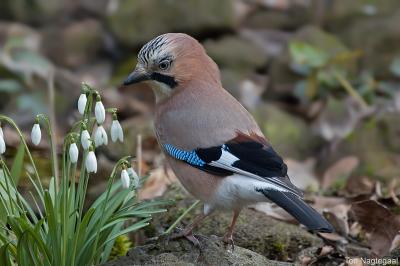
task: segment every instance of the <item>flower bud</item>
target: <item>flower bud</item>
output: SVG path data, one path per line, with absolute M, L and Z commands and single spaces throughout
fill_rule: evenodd
M 99 98 L 96 102 L 95 109 L 95 115 L 97 123 L 100 124 L 104 123 L 105 119 L 105 109 L 103 104 Z
M 125 188 L 129 188 L 130 184 L 130 178 L 126 169 L 123 169 L 121 172 L 121 179 L 122 187 Z
M 70 146 L 69 151 L 69 156 L 71 163 L 77 163 L 79 154 L 79 151 L 77 146 L 76 143 L 72 143 Z
M 127 170 L 128 173 L 130 178 L 133 180 L 133 185 L 135 188 L 139 187 L 139 183 L 140 179 L 136 172 L 135 171 L 132 167 L 129 167 Z
M 97 161 L 96 156 L 94 152 L 95 151 L 89 151 L 89 152 L 86 159 L 85 166 L 88 173 L 96 173 L 97 171 Z
M 88 131 L 86 129 L 82 131 L 81 136 L 81 142 L 82 146 L 84 149 L 85 150 L 89 149 L 89 148 L 91 145 L 90 135 Z
M 123 142 L 123 138 L 124 138 L 123 134 L 123 130 L 118 120 L 116 120 L 116 119 L 112 121 L 111 130 L 111 138 L 113 142 L 116 142 L 118 140 L 121 142 Z
M 109 144 L 108 143 L 108 137 L 106 132 L 103 126 L 99 125 L 95 133 L 95 146 L 98 147 L 104 144 L 105 145 Z
M 6 146 L 3 133 L 1 127 L 0 128 L 0 154 L 4 154 L 6 150 Z
M 87 97 L 85 93 L 82 93 L 79 98 L 78 101 L 78 109 L 79 113 L 83 115 L 84 114 L 87 102 Z
M 38 146 L 41 140 L 41 132 L 40 125 L 37 123 L 35 123 L 32 129 L 31 134 L 31 139 L 33 144 L 37 146 L 37 144 Z

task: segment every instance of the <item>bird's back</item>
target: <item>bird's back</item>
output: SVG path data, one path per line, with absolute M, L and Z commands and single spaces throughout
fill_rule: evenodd
M 175 95 L 164 102 L 157 104 L 155 116 L 156 134 L 161 144 L 168 143 L 184 149 L 189 150 L 201 147 L 207 147 L 224 144 L 227 140 L 235 138 L 238 132 L 247 133 L 255 133 L 261 136 L 263 135 L 253 118 L 243 106 L 230 94 L 218 84 L 208 84 L 205 82 L 196 81 L 189 84 L 184 88 L 178 88 Z

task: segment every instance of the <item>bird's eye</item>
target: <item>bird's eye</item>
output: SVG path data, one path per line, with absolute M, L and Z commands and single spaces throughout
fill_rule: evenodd
M 159 63 L 159 67 L 161 70 L 165 70 L 169 68 L 170 66 L 170 61 L 168 60 L 164 60 Z

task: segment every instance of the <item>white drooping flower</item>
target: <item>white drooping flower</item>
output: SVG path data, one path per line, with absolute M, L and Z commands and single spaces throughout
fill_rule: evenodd
M 4 138 L 4 136 L 1 126 L 0 128 L 0 154 L 4 154 L 6 150 L 6 146 Z
M 41 131 L 39 123 L 35 123 L 32 129 L 31 134 L 31 139 L 33 144 L 37 146 L 37 144 L 38 146 L 41 140 Z
M 85 93 L 82 93 L 79 98 L 78 101 L 78 109 L 79 113 L 83 115 L 85 111 L 87 101 L 87 97 Z
M 121 179 L 122 187 L 125 188 L 129 188 L 130 184 L 130 178 L 126 169 L 123 169 L 121 172 Z
M 127 170 L 128 173 L 130 178 L 133 180 L 133 186 L 137 188 L 138 186 L 139 188 L 139 182 L 140 180 L 138 175 L 132 167 L 129 167 Z
M 105 109 L 103 104 L 99 95 L 98 95 L 96 100 L 95 111 L 95 115 L 97 123 L 100 124 L 104 123 L 105 119 Z
M 100 125 L 99 124 L 95 133 L 95 137 L 94 142 L 95 140 L 95 146 L 98 147 L 102 145 L 107 145 L 108 143 L 108 137 L 106 132 L 103 126 Z
M 123 142 L 123 138 L 124 138 L 123 134 L 123 130 L 118 120 L 114 117 L 116 119 L 113 119 L 111 127 L 111 138 L 113 142 L 116 142 L 118 140 L 121 142 Z
M 97 171 L 97 160 L 94 151 L 89 151 L 89 152 L 86 159 L 85 166 L 88 173 L 96 173 Z
M 85 150 L 89 149 L 89 148 L 91 145 L 90 135 L 88 131 L 85 129 L 84 129 L 81 134 L 81 142 L 82 146 L 84 149 Z
M 70 146 L 69 151 L 69 156 L 71 163 L 77 163 L 79 154 L 79 151 L 77 146 L 76 143 L 72 143 Z

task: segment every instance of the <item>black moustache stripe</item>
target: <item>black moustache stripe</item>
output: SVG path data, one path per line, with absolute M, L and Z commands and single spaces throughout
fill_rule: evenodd
M 172 88 L 176 87 L 178 84 L 174 77 L 162 74 L 157 72 L 153 72 L 151 75 L 151 79 L 165 84 Z

